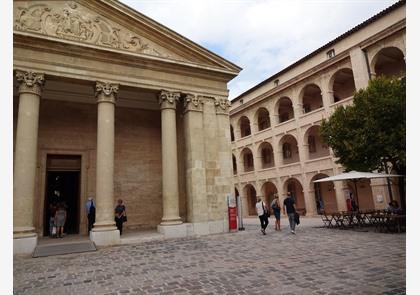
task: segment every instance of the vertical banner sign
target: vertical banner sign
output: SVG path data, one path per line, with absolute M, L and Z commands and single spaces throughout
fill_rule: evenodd
M 232 231 L 236 231 L 237 229 L 237 223 L 236 204 L 236 197 L 230 194 L 227 196 L 228 200 L 228 207 L 229 225 L 229 230 Z

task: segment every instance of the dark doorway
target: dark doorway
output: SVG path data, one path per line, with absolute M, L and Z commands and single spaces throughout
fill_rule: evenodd
M 81 156 L 49 155 L 48 154 L 47 161 L 46 186 L 44 224 L 44 235 L 48 237 L 50 228 L 51 206 L 53 205 L 64 204 L 67 212 L 67 219 L 64 228 L 64 232 L 67 234 L 79 234 L 80 212 L 80 168 Z

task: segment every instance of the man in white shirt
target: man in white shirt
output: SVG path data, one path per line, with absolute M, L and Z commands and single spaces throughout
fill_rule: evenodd
M 264 202 L 262 201 L 261 197 L 258 197 L 258 201 L 256 204 L 257 215 L 258 215 L 260 220 L 261 226 L 261 233 L 262 231 L 263 235 L 266 235 L 265 229 L 267 228 L 269 222 L 267 214 L 268 210 L 268 208 Z

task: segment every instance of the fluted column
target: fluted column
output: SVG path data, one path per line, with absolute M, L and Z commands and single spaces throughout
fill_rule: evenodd
M 176 132 L 176 105 L 180 97 L 180 92 L 174 92 L 162 91 L 159 95 L 159 102 L 161 109 L 162 149 L 162 187 L 163 209 L 163 215 L 161 225 L 172 225 L 181 224 L 182 222 L 179 215 L 179 200 L 178 177 L 177 141 Z
M 96 82 L 95 89 L 95 96 L 97 100 L 98 108 L 97 142 L 96 171 L 96 202 L 97 206 L 96 213 L 96 221 L 91 232 L 91 239 L 97 244 L 102 245 L 119 244 L 119 236 L 114 219 L 114 130 L 115 126 L 114 119 L 116 96 L 119 88 L 117 84 L 113 84 L 105 82 Z
M 16 70 L 16 77 L 19 84 L 19 105 L 16 134 L 14 172 L 14 184 L 13 189 L 14 193 L 13 210 L 13 216 L 14 250 L 15 254 L 22 253 L 31 253 L 35 247 L 37 242 L 37 237 L 33 223 L 34 218 L 35 188 L 35 184 L 37 156 L 39 110 L 40 99 L 42 87 L 44 83 L 44 74 L 36 73 L 29 71 L 24 71 Z

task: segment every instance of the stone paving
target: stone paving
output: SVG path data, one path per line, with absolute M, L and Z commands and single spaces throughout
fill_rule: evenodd
M 302 218 L 302 224 L 297 227 L 297 234 L 293 235 L 288 232 L 286 219 L 282 221 L 282 232 L 273 231 L 273 222 L 270 222 L 266 237 L 261 235 L 256 219 L 245 224 L 246 231 L 230 234 L 221 234 L 202 237 L 149 241 L 138 244 L 103 248 L 96 252 L 37 258 L 14 256 L 14 294 L 197 294 L 331 294 L 405 294 L 405 234 L 387 234 L 346 230 L 319 228 Z

